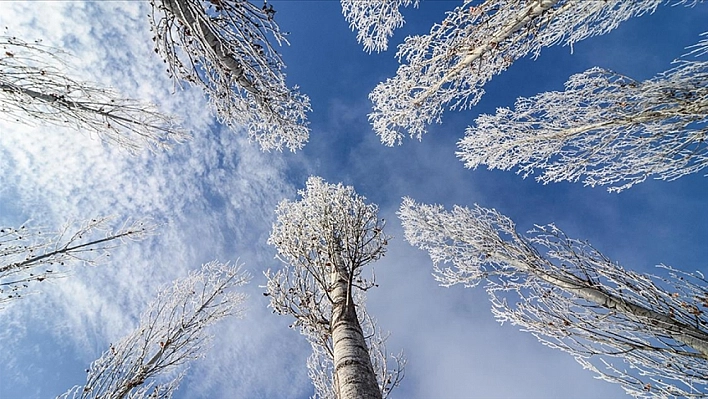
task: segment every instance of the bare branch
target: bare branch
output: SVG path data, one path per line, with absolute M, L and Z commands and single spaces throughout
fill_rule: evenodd
M 98 398 L 121 399 L 128 397 L 153 398 L 169 398 L 176 388 L 189 361 L 202 357 L 211 340 L 205 329 L 230 315 L 241 315 L 241 306 L 245 299 L 245 294 L 234 292 L 232 288 L 246 284 L 250 278 L 248 274 L 241 271 L 240 266 L 225 264 L 214 261 L 203 265 L 200 270 L 191 272 L 187 277 L 163 289 L 142 315 L 139 326 L 131 333 L 116 344 L 112 344 L 100 358 L 91 364 L 85 385 L 67 392 L 60 398 Z
M 49 229 L 31 226 L 27 223 L 18 228 L 8 227 L 0 227 L 0 304 L 24 296 L 29 286 L 50 279 L 65 277 L 69 265 L 77 263 L 96 265 L 110 256 L 110 251 L 125 242 L 141 240 L 154 233 L 155 225 L 147 220 L 126 221 L 117 229 L 110 228 L 111 218 L 97 218 L 77 223 L 68 223 L 59 232 L 53 232 Z
M 10 121 L 32 125 L 45 124 L 70 127 L 98 137 L 102 140 L 134 152 L 143 148 L 158 149 L 186 140 L 188 136 L 173 117 L 160 113 L 156 106 L 145 102 L 121 97 L 115 90 L 72 78 L 65 72 L 69 67 L 62 52 L 55 48 L 44 46 L 38 43 L 29 43 L 11 36 L 0 36 L 0 117 Z

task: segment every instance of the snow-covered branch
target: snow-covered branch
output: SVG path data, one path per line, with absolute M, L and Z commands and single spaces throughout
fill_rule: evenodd
M 153 149 L 161 148 L 186 140 L 189 136 L 178 125 L 176 118 L 160 113 L 156 106 L 145 102 L 122 97 L 115 90 L 72 78 L 66 70 L 70 68 L 61 50 L 43 45 L 37 42 L 29 43 L 12 36 L 0 36 L 0 119 L 32 125 L 45 124 L 70 127 L 89 134 L 133 152 L 145 147 Z
M 465 0 L 463 5 L 450 12 L 442 23 L 434 25 L 429 34 L 409 37 L 399 47 L 397 55 L 402 64 L 394 77 L 380 83 L 370 94 L 373 110 L 369 117 L 375 131 L 385 145 L 400 144 L 405 135 L 420 139 L 432 122 L 440 122 L 444 108 L 463 109 L 475 105 L 484 93 L 483 87 L 493 76 L 502 72 L 518 59 L 529 55 L 538 56 L 542 48 L 558 44 L 570 45 L 586 38 L 607 33 L 629 18 L 653 11 L 666 0 L 641 0 L 631 1 L 617 0 L 595 1 L 557 0 L 489 0 L 481 3 L 477 0 Z M 676 1 L 672 3 L 696 3 L 693 1 Z
M 355 193 L 352 187 L 328 184 L 319 178 L 311 177 L 306 184 L 306 189 L 299 192 L 302 199 L 295 202 L 284 200 L 276 209 L 277 219 L 268 242 L 277 248 L 279 258 L 285 265 L 276 273 L 266 272 L 268 280 L 266 295 L 270 297 L 270 305 L 276 313 L 294 316 L 296 320 L 292 327 L 299 327 L 313 347 L 313 354 L 308 364 L 316 391 L 316 397 L 330 397 L 333 391 L 337 398 L 380 398 L 399 382 L 402 375 L 394 371 L 389 380 L 378 381 L 377 377 L 389 376 L 386 371 L 386 358 L 380 360 L 384 340 L 377 332 L 373 322 L 366 314 L 364 305 L 365 291 L 377 284 L 362 277 L 362 267 L 383 257 L 389 237 L 383 233 L 384 221 L 377 217 L 377 205 L 365 203 L 365 198 Z M 331 372 L 331 384 L 322 373 Z
M 309 98 L 298 92 L 297 87 L 288 88 L 285 81 L 284 64 L 271 43 L 283 44 L 288 42 L 273 19 L 275 12 L 272 5 L 259 7 L 246 0 L 154 0 L 151 20 L 155 37 L 156 52 L 165 60 L 168 71 L 174 78 L 184 80 L 203 88 L 219 119 L 235 129 L 246 129 L 250 138 L 256 141 L 263 150 L 281 150 L 285 147 L 293 151 L 302 148 L 309 136 L 305 114 L 310 110 Z
M 702 170 L 708 163 L 708 62 L 685 59 L 676 61 L 677 66 L 652 79 L 640 82 L 608 70 L 594 68 L 571 77 L 562 92 L 546 92 L 530 98 L 518 98 L 514 110 L 499 108 L 495 115 L 480 115 L 460 142 L 458 155 L 468 168 L 475 168 L 480 165 L 506 170 L 518 167 L 518 172 L 525 177 L 539 171 L 537 178 L 541 183 L 582 180 L 587 185 L 608 185 L 610 191 L 620 191 L 643 181 L 648 177 L 671 180 Z M 699 54 L 704 47 L 700 44 L 691 48 L 693 54 Z
M 169 398 L 178 385 L 189 361 L 202 357 L 211 339 L 206 329 L 229 315 L 241 315 L 245 295 L 234 291 L 233 288 L 247 283 L 250 278 L 248 274 L 241 271 L 240 266 L 220 263 L 215 261 L 203 265 L 200 270 L 191 272 L 186 278 L 176 281 L 162 290 L 141 317 L 139 326 L 131 333 L 116 344 L 111 344 L 108 350 L 89 367 L 86 383 L 81 387 L 74 387 L 60 398 L 99 398 L 112 399 L 135 398 Z
M 374 51 L 378 52 L 387 50 L 389 38 L 393 35 L 394 30 L 403 26 L 404 19 L 398 8 L 410 6 L 418 7 L 419 0 L 341 0 L 342 12 L 351 29 L 357 32 L 357 41 L 364 46 L 364 51 L 370 53 Z

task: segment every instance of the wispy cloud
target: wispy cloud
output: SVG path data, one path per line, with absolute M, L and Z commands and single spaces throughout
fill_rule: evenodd
M 42 44 L 59 47 L 75 55 L 73 72 L 82 79 L 112 86 L 125 95 L 152 101 L 169 113 L 179 113 L 194 138 L 170 151 L 133 155 L 71 130 L 3 123 L 0 146 L 0 201 L 13 205 L 3 207 L 0 222 L 10 224 L 23 219 L 32 219 L 46 225 L 60 226 L 65 220 L 87 218 L 97 215 L 114 215 L 117 221 L 127 218 L 150 217 L 160 224 L 158 235 L 143 242 L 127 244 L 114 252 L 109 262 L 96 267 L 77 267 L 69 276 L 40 287 L 42 292 L 20 301 L 0 315 L 2 343 L 2 394 L 44 397 L 60 393 L 46 391 L 55 384 L 41 380 L 64 381 L 67 388 L 80 382 L 81 369 L 136 324 L 136 318 L 159 286 L 214 258 L 225 261 L 241 258 L 256 277 L 272 256 L 263 247 L 273 208 L 285 194 L 294 192 L 283 176 L 283 163 L 279 154 L 261 152 L 255 144 L 215 124 L 201 92 L 188 87 L 175 87 L 153 51 L 147 16 L 149 4 L 137 2 L 45 2 L 39 11 L 35 2 L 4 3 L 1 21 L 11 34 L 27 40 L 43 39 Z M 274 334 L 280 334 L 283 326 L 246 320 L 228 322 L 220 332 L 229 335 L 243 334 L 243 341 L 216 338 L 215 346 L 233 345 L 234 351 L 214 351 L 212 360 L 198 364 L 199 373 L 216 377 L 226 369 L 235 374 L 252 374 L 253 363 L 266 364 L 257 352 L 269 346 Z M 43 337 L 64 342 L 81 362 L 63 371 L 53 368 L 49 356 L 20 349 Z M 272 367 L 291 362 L 298 347 L 280 346 L 289 355 L 270 363 Z M 291 376 L 282 376 L 282 387 L 274 386 L 267 392 L 278 392 L 290 383 Z M 255 297 L 258 282 L 253 283 L 251 298 Z M 237 351 L 239 343 L 250 352 Z

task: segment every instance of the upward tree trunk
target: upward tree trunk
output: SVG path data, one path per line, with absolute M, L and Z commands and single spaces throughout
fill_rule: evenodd
M 334 356 L 334 384 L 338 399 L 381 399 L 382 397 L 373 369 L 361 326 L 358 320 L 348 281 L 344 274 L 334 270 L 332 274 L 335 285 L 331 292 L 333 303 L 331 323 L 331 328 Z
M 195 15 L 187 0 L 164 0 L 163 4 L 168 11 L 177 17 L 179 21 L 197 35 L 196 39 L 201 41 L 205 47 L 210 48 L 225 68 L 226 68 L 232 73 L 232 77 L 246 90 L 253 95 L 260 102 L 262 101 L 261 94 L 249 79 L 245 75 L 244 70 L 206 22 Z

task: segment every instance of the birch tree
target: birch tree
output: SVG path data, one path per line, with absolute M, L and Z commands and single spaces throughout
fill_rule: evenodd
M 147 220 L 127 221 L 117 229 L 111 228 L 110 218 L 97 218 L 77 223 L 68 223 L 57 232 L 34 226 L 29 222 L 19 227 L 0 227 L 0 308 L 5 303 L 21 298 L 31 291 L 31 287 L 46 280 L 64 277 L 71 265 L 78 264 L 97 265 L 110 256 L 110 251 L 126 241 L 142 240 L 154 232 L 155 226 Z
M 567 236 L 555 225 L 537 226 L 525 235 L 518 233 L 513 221 L 494 210 L 476 206 L 472 209 L 455 206 L 451 212 L 439 206 L 419 204 L 405 197 L 399 213 L 407 241 L 427 251 L 433 261 L 435 278 L 444 286 L 459 284 L 472 287 L 484 280 L 491 299 L 494 316 L 502 323 L 509 322 L 535 335 L 545 345 L 568 352 L 583 366 L 597 373 L 601 379 L 621 384 L 627 392 L 637 397 L 707 397 L 708 390 L 708 320 L 704 311 L 708 305 L 708 283 L 700 273 L 688 274 L 666 267 L 669 275 L 662 277 L 625 270 L 587 243 Z
M 161 113 L 155 105 L 142 101 L 123 97 L 114 90 L 95 83 L 85 82 L 71 76 L 69 72 L 70 67 L 67 55 L 59 49 L 45 46 L 38 42 L 26 42 L 13 36 L 0 36 L 0 119 L 32 125 L 45 125 L 68 126 L 134 152 L 144 148 L 158 149 L 185 140 L 188 136 L 174 117 Z
M 384 221 L 377 216 L 377 205 L 365 203 L 365 198 L 355 193 L 353 187 L 328 184 L 318 177 L 310 177 L 304 190 L 300 191 L 301 200 L 294 202 L 284 200 L 276 209 L 277 221 L 267 241 L 278 250 L 278 257 L 285 265 L 275 273 L 267 272 L 267 295 L 274 313 L 293 316 L 296 322 L 291 326 L 300 329 L 313 347 L 313 354 L 307 364 L 316 389 L 316 397 L 357 398 L 381 398 L 400 382 L 402 375 L 402 358 L 397 356 L 398 367 L 390 373 L 386 371 L 386 355 L 382 345 L 384 341 L 364 307 L 365 292 L 377 284 L 362 277 L 363 267 L 383 257 L 389 237 L 383 233 Z
M 665 0 L 641 0 L 631 1 L 617 0 L 595 1 L 557 0 L 493 0 L 489 1 L 465 0 L 463 4 L 449 13 L 442 23 L 434 25 L 428 35 L 409 36 L 399 47 L 397 57 L 402 64 L 394 77 L 378 84 L 370 94 L 373 110 L 369 117 L 375 131 L 385 145 L 400 144 L 406 133 L 419 140 L 432 122 L 440 123 L 443 110 L 447 107 L 453 110 L 465 109 L 475 105 L 484 93 L 483 87 L 495 75 L 507 69 L 515 60 L 528 55 L 538 57 L 542 48 L 558 44 L 571 45 L 586 38 L 607 33 L 629 18 L 654 11 Z M 672 3 L 692 3 L 697 2 L 680 0 Z
M 178 280 L 161 290 L 142 315 L 138 327 L 119 342 L 111 345 L 89 368 L 86 383 L 82 386 L 76 386 L 61 396 L 61 398 L 96 398 L 111 399 L 134 398 L 169 398 L 176 389 L 189 361 L 203 356 L 212 338 L 208 333 L 208 327 L 232 315 L 241 315 L 245 295 L 232 289 L 247 283 L 250 277 L 237 266 L 214 261 L 203 265 L 200 270 L 191 272 L 186 278 Z
M 582 180 L 587 186 L 607 185 L 610 191 L 620 191 L 651 177 L 670 181 L 708 167 L 708 61 L 697 61 L 684 58 L 673 68 L 650 80 L 638 81 L 609 70 L 594 68 L 573 76 L 566 82 L 564 91 L 543 93 L 530 98 L 518 98 L 514 110 L 499 108 L 495 115 L 480 115 L 459 143 L 458 155 L 468 169 L 484 164 L 491 169 L 509 170 L 515 167 L 524 178 L 538 171 L 537 180 L 544 183 Z M 708 40 L 704 40 L 693 48 L 695 54 L 703 56 L 708 49 Z
M 249 137 L 257 142 L 263 150 L 281 150 L 285 147 L 293 151 L 302 148 L 308 138 L 306 114 L 310 109 L 309 98 L 299 92 L 297 87 L 288 88 L 285 81 L 284 64 L 272 43 L 287 44 L 285 36 L 274 20 L 275 11 L 272 5 L 259 7 L 246 0 L 156 0 L 151 2 L 153 9 L 151 21 L 156 46 L 155 50 L 164 60 L 170 75 L 198 86 L 204 90 L 219 120 L 237 129 L 246 128 Z
M 379 52 L 387 50 L 389 38 L 393 35 L 394 30 L 403 26 L 404 19 L 398 8 L 410 6 L 418 7 L 419 0 L 341 0 L 342 12 L 351 29 L 357 32 L 357 42 L 363 45 L 365 51 L 369 53 L 373 51 Z

